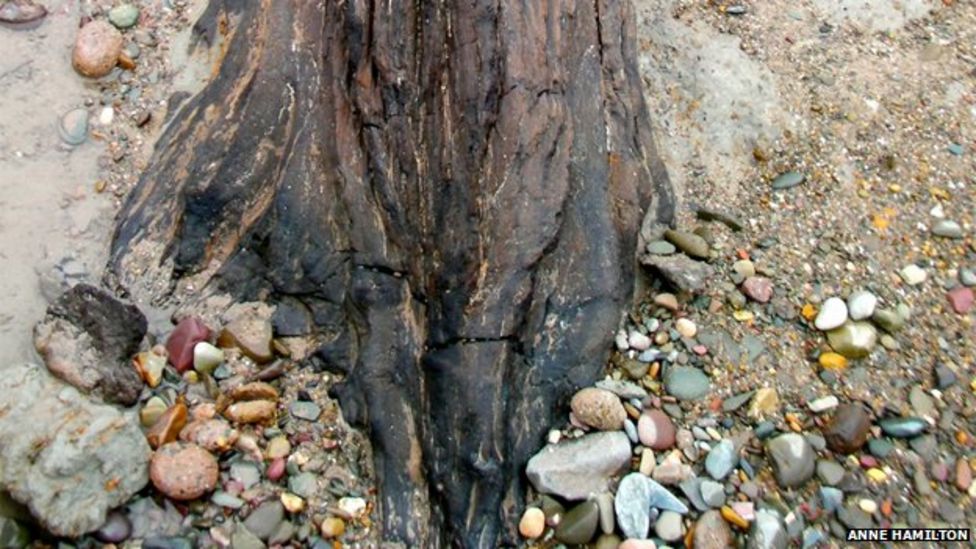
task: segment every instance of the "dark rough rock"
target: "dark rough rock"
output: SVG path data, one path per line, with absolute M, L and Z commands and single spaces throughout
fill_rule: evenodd
M 130 405 L 136 402 L 143 387 L 143 381 L 131 363 L 147 330 L 147 321 L 136 306 L 122 302 L 106 291 L 87 284 L 77 284 L 50 306 L 45 317 L 34 329 L 34 345 L 50 371 L 63 380 L 86 392 L 99 396 L 108 402 Z
M 605 363 L 620 315 L 632 302 L 640 229 L 672 221 L 672 197 L 666 171 L 656 152 L 636 62 L 635 17 L 630 2 L 571 2 L 538 9 L 533 3 L 461 2 L 235 2 L 213 0 L 196 26 L 197 45 L 216 43 L 217 33 L 231 22 L 218 73 L 168 124 L 149 167 L 123 206 L 111 249 L 110 278 L 141 299 L 165 298 L 192 277 L 195 300 L 220 291 L 240 301 L 296 299 L 309 310 L 321 346 L 308 359 L 309 364 L 347 374 L 335 392 L 346 418 L 371 436 L 379 491 L 377 517 L 384 539 L 412 545 L 497 546 L 516 542 L 526 464 L 573 389 L 592 385 Z
M 871 425 L 871 417 L 862 405 L 850 403 L 839 406 L 833 415 L 827 427 L 823 433 L 829 448 L 833 451 L 846 454 L 852 453 L 858 450 L 866 443 Z
M 706 288 L 706 284 L 715 272 L 714 268 L 707 263 L 695 260 L 681 254 L 667 256 L 661 255 L 643 254 L 640 260 L 643 265 L 662 278 L 669 284 L 679 291 L 694 293 L 702 292 Z
M 732 230 L 736 232 L 742 231 L 744 227 L 741 222 L 732 215 L 716 211 L 704 209 L 699 207 L 695 209 L 696 217 L 701 220 L 706 221 L 713 221 L 722 223 Z
M 143 488 L 148 480 L 147 467 L 151 452 L 135 416 L 122 414 L 116 407 L 96 402 L 50 375 L 43 367 L 35 365 L 7 366 L 0 381 L 0 465 L 0 488 L 7 490 L 14 499 L 29 506 L 30 511 L 48 531 L 58 536 L 76 537 L 99 528 L 105 523 L 108 511 L 119 506 Z

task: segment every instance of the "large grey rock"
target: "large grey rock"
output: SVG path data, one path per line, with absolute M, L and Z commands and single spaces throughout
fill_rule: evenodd
M 570 500 L 580 500 L 606 491 L 608 479 L 626 466 L 630 462 L 631 448 L 627 435 L 620 431 L 589 434 L 574 440 L 554 445 L 548 445 L 532 457 L 528 462 L 526 472 L 528 478 L 538 492 L 545 494 L 557 495 Z
M 662 255 L 644 254 L 641 258 L 641 263 L 661 275 L 665 281 L 679 290 L 694 293 L 703 291 L 707 282 L 714 274 L 714 268 L 707 263 L 692 259 L 685 255 L 679 254 L 666 256 Z
M 124 414 L 115 407 L 95 402 L 78 391 L 54 378 L 41 366 L 28 364 L 6 368 L 0 384 L 0 484 L 14 499 L 27 505 L 33 515 L 52 533 L 60 536 L 73 537 L 98 529 L 105 520 L 108 511 L 120 505 L 145 486 L 148 480 L 148 463 L 151 452 L 134 414 Z
M 83 391 L 100 397 L 109 402 L 131 405 L 136 402 L 143 386 L 143 381 L 131 363 L 147 330 L 147 321 L 136 306 L 122 302 L 106 291 L 87 284 L 77 284 L 50 306 L 45 317 L 34 329 L 34 345 L 48 369 L 58 377 Z
M 646 539 L 650 526 L 650 485 L 644 481 L 651 479 L 640 473 L 631 473 L 623 478 L 618 488 L 614 501 L 615 512 L 620 529 L 627 538 L 640 539 Z
M 777 480 L 780 486 L 789 488 L 800 486 L 812 477 L 815 471 L 815 464 L 816 452 L 803 436 L 795 433 L 788 433 L 778 436 L 770 441 L 767 449 L 767 453 L 771 459 Z
M 763 509 L 757 512 L 755 520 L 753 523 L 747 544 L 747 549 L 786 549 L 788 542 L 788 536 L 780 516 L 775 511 Z

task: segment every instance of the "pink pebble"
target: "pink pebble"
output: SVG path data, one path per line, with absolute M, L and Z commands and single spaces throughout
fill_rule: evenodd
M 652 540 L 626 539 L 622 544 L 618 546 L 618 549 L 656 549 L 656 545 Z
M 971 309 L 974 302 L 974 294 L 972 289 L 964 286 L 961 286 L 954 288 L 947 293 L 947 298 L 954 311 L 959 314 L 967 314 Z
M 180 322 L 169 336 L 166 343 L 166 347 L 169 357 L 169 362 L 181 373 L 186 371 L 193 367 L 193 348 L 197 343 L 208 340 L 210 336 L 210 330 L 200 319 L 193 317 L 187 317 Z
M 934 478 L 940 482 L 945 482 L 948 477 L 949 473 L 949 468 L 944 462 L 940 461 L 933 464 L 932 469 L 932 474 Z
M 266 473 L 269 480 L 275 482 L 279 480 L 285 475 L 286 465 L 284 458 L 279 457 L 274 459 L 269 466 Z
M 753 300 L 760 303 L 767 303 L 771 298 L 773 294 L 773 284 L 771 280 L 767 278 L 758 276 L 753 276 L 746 279 L 743 283 L 741 288 L 744 294 Z
M 667 450 L 674 446 L 676 439 L 676 429 L 670 418 L 662 410 L 650 410 L 645 412 L 639 417 L 637 428 L 639 437 L 642 444 L 654 450 Z
M 708 353 L 708 349 L 706 346 L 702 345 L 695 345 L 692 349 L 694 353 L 700 356 L 703 356 Z
M 860 465 L 864 468 L 869 468 L 876 467 L 878 464 L 877 460 L 873 456 L 867 455 L 862 455 L 860 458 Z
M 737 514 L 747 521 L 752 522 L 755 518 L 754 502 L 744 502 L 740 501 L 732 503 L 731 507 Z

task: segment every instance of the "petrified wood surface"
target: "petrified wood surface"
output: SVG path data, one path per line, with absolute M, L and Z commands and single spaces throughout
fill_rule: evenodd
M 347 419 L 368 429 L 374 445 L 384 537 L 407 545 L 491 547 L 512 541 L 524 487 L 522 471 L 566 395 L 600 373 L 613 332 L 632 295 L 638 232 L 648 209 L 658 221 L 671 221 L 670 186 L 653 144 L 634 59 L 634 31 L 630 3 L 611 0 L 430 2 L 418 0 L 289 1 L 213 2 L 197 26 L 202 41 L 227 33 L 222 60 L 208 86 L 175 117 L 159 144 L 154 160 L 125 205 L 113 244 L 111 268 L 123 286 L 163 297 L 189 283 L 227 292 L 242 300 L 262 299 L 307 308 L 324 343 L 311 360 L 348 375 L 339 395 Z

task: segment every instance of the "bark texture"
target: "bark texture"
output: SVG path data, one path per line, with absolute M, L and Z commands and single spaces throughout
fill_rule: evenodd
M 573 389 L 591 382 L 602 369 L 612 335 L 632 296 L 638 233 L 648 208 L 657 220 L 670 223 L 672 201 L 668 178 L 655 152 L 635 61 L 635 29 L 630 3 L 613 0 L 471 0 L 463 2 L 412 0 L 269 0 L 212 2 L 197 27 L 200 39 L 214 43 L 223 32 L 223 56 L 211 82 L 176 115 L 158 145 L 155 159 L 126 203 L 114 238 L 111 268 L 123 286 L 143 286 L 159 297 L 189 284 L 228 292 L 242 300 L 264 299 L 307 312 L 322 343 L 312 361 L 348 375 L 338 392 L 346 419 L 367 429 L 373 442 L 384 538 L 410 546 L 492 547 L 514 542 L 526 460 L 538 448 L 558 406 Z

